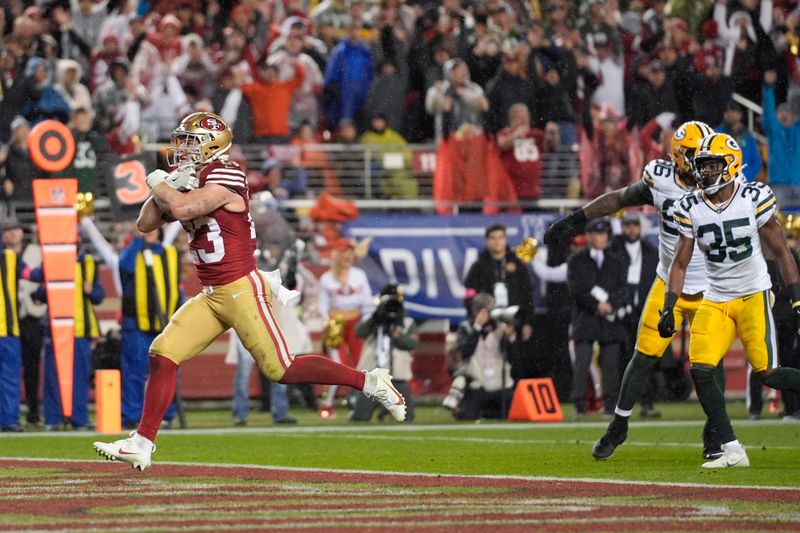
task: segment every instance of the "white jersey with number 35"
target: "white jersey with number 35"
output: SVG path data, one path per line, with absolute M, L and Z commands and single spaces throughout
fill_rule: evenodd
M 653 205 L 658 209 L 659 221 L 659 262 L 657 266 L 657 275 L 666 282 L 669 268 L 673 260 L 679 236 L 678 226 L 673 217 L 675 205 L 688 192 L 676 182 L 674 162 L 657 159 L 647 163 L 643 173 L 643 181 L 650 189 L 653 199 Z M 692 295 L 703 292 L 707 287 L 705 267 L 703 253 L 696 247 L 687 270 L 683 293 Z
M 726 205 L 715 206 L 700 192 L 690 194 L 681 199 L 673 215 L 681 234 L 695 239 L 697 244 L 704 253 L 709 287 L 705 295 L 706 299 L 716 302 L 724 302 L 772 288 L 771 283 L 762 253 L 758 231 L 770 218 L 777 208 L 776 200 L 768 185 L 761 183 L 744 183 L 737 179 L 730 187 L 734 187 L 733 196 Z

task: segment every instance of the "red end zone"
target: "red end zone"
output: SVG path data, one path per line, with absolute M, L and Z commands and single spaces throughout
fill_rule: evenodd
M 681 484 L 661 484 L 478 476 L 420 475 L 262 467 L 158 464 L 142 475 L 121 464 L 92 461 L 63 461 L 2 459 L 0 465 L 0 531 L 49 530 L 221 530 L 225 529 L 262 530 L 302 529 L 336 531 L 480 531 L 492 530 L 581 531 L 706 530 L 711 531 L 798 530 L 800 489 L 743 488 Z

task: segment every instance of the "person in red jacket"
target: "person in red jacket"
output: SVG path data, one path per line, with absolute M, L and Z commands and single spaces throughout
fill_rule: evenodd
M 263 62 L 257 66 L 257 74 L 255 82 L 241 85 L 242 92 L 247 99 L 253 113 L 253 130 L 256 142 L 261 142 L 279 144 L 289 142 L 289 114 L 294 93 L 300 89 L 305 78 L 303 67 L 296 63 L 293 77 L 283 81 L 278 78 L 279 71 L 276 65 Z

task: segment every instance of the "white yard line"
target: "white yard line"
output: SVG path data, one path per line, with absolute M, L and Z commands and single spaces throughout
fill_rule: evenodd
M 584 483 L 588 484 L 599 483 L 630 486 L 651 486 L 697 488 L 710 488 L 734 490 L 749 490 L 788 491 L 797 492 L 800 497 L 800 487 L 767 486 L 755 485 L 733 485 L 680 482 L 638 481 L 586 477 L 582 478 L 574 477 L 499 475 L 482 474 L 466 475 L 443 473 L 437 473 L 343 469 L 300 467 L 291 467 L 275 465 L 235 464 L 190 462 L 175 462 L 165 461 L 157 464 L 175 466 L 191 466 L 224 469 L 239 469 L 246 468 L 259 470 L 339 474 L 352 474 L 374 476 L 423 477 L 428 478 L 466 480 L 474 479 L 560 482 Z M 56 466 L 60 464 L 97 464 L 96 460 L 22 458 L 0 456 L 0 461 L 21 461 L 35 463 L 51 463 Z
M 466 431 L 534 431 L 538 429 L 606 429 L 608 421 L 592 422 L 528 423 L 523 422 L 477 423 L 459 423 L 420 425 L 411 424 L 326 426 L 275 427 L 243 428 L 239 427 L 174 430 L 163 430 L 160 435 L 181 435 L 194 436 L 213 435 L 310 434 L 333 433 L 407 432 Z M 59 431 L 55 432 L 0 433 L 0 441 L 5 438 L 64 438 L 94 436 L 99 434 L 89 431 Z M 686 421 L 630 422 L 631 431 L 640 428 L 657 428 L 702 427 L 704 420 Z M 741 427 L 783 426 L 788 429 L 799 426 L 793 423 L 776 420 L 762 420 L 758 421 L 736 420 L 733 425 Z

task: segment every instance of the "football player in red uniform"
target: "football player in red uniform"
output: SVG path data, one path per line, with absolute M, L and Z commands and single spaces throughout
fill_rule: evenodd
M 249 195 L 244 171 L 226 156 L 232 144 L 232 132 L 220 117 L 211 113 L 199 112 L 185 117 L 173 132 L 167 160 L 176 170 L 169 174 L 162 170 L 151 172 L 146 179 L 152 195 L 142 207 L 137 223 L 139 231 L 148 232 L 160 227 L 167 220 L 178 219 L 189 234 L 191 253 L 203 291 L 182 306 L 150 347 L 151 365 L 140 426 L 127 438 L 110 443 L 94 442 L 95 449 L 106 459 L 123 461 L 142 471 L 149 467 L 158 428 L 174 394 L 178 366 L 196 355 L 230 327 L 234 329 L 264 375 L 274 381 L 286 384 L 310 383 L 351 386 L 383 404 L 398 422 L 405 419 L 406 403 L 391 382 L 391 377 L 384 368 L 363 373 L 319 356 L 306 356 L 295 359 L 289 351 L 272 309 L 274 297 L 284 292 L 270 275 L 257 269 L 255 260 L 256 234 L 249 210 Z

